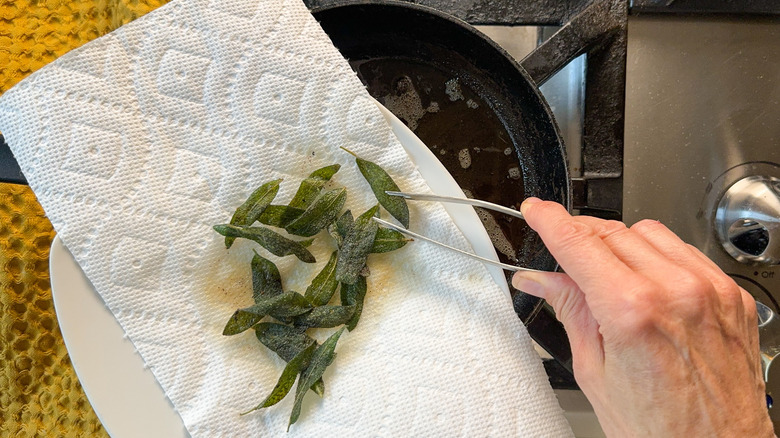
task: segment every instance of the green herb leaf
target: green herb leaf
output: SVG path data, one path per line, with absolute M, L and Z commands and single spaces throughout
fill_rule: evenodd
M 290 223 L 302 214 L 304 210 L 287 206 L 279 205 L 269 205 L 262 214 L 258 217 L 258 221 L 266 225 L 273 226 L 279 228 L 285 228 Z
M 295 326 L 310 328 L 310 327 L 321 328 L 330 328 L 347 323 L 352 317 L 355 312 L 356 306 L 352 305 L 347 306 L 329 305 L 322 305 L 324 306 L 315 307 L 312 311 L 295 318 L 294 323 Z
M 293 198 L 288 205 L 297 209 L 306 209 L 316 198 L 324 186 L 340 168 L 340 164 L 334 164 L 314 171 L 305 179 L 301 183 L 298 190 Z
M 250 225 L 255 222 L 274 198 L 278 192 L 280 183 L 283 179 L 278 179 L 266 183 L 257 188 L 242 205 L 237 208 L 231 219 L 230 224 L 239 226 Z M 227 248 L 231 247 L 236 237 L 226 236 L 225 240 L 225 244 Z
M 258 315 L 254 313 L 248 312 L 243 309 L 239 309 L 232 315 L 223 330 L 223 335 L 228 336 L 238 334 L 250 328 L 261 320 L 265 315 Z
M 334 239 L 339 247 L 342 245 L 344 239 L 354 224 L 354 220 L 350 210 L 346 210 L 336 221 L 328 225 L 328 232 Z
M 339 282 L 347 284 L 354 284 L 366 263 L 366 259 L 372 248 L 378 229 L 377 223 L 371 219 L 378 214 L 379 206 L 377 205 L 364 213 L 356 219 L 353 227 L 349 232 L 344 240 L 338 256 L 336 271 L 336 278 Z
M 339 219 L 335 222 L 337 233 L 344 239 L 354 225 L 354 219 L 350 210 L 346 210 Z
M 302 295 L 296 292 L 289 291 L 291 292 L 286 292 L 282 295 L 289 295 L 289 298 L 285 299 L 274 306 L 268 311 L 268 315 L 278 319 L 285 319 L 295 317 L 309 312 L 312 308 L 311 303 Z
M 314 339 L 305 334 L 304 330 L 276 323 L 266 322 L 255 325 L 256 336 L 261 343 L 274 352 L 287 363 L 302 351 L 308 347 L 316 344 Z M 324 396 L 324 382 L 320 379 L 312 385 L 311 389 L 320 396 Z
M 404 236 L 403 234 L 395 230 L 389 229 L 390 228 L 379 227 L 372 247 L 370 253 L 384 253 L 393 251 L 402 247 L 408 242 L 414 240 Z
M 261 343 L 274 352 L 281 358 L 287 362 L 291 360 L 299 353 L 310 345 L 314 344 L 315 340 L 309 336 L 301 329 L 281 324 L 269 322 L 263 322 L 255 326 L 255 330 L 256 336 Z
M 298 316 L 310 311 L 312 307 L 310 303 L 302 296 L 295 292 L 286 292 L 266 299 L 262 299 L 252 306 L 238 310 L 233 314 L 223 330 L 223 335 L 234 335 L 242 332 L 252 327 L 264 317 L 268 315 L 281 318 L 293 317 Z
M 324 395 L 325 389 L 324 382 L 322 378 L 318 379 L 315 383 L 311 385 L 310 389 L 321 397 L 325 396 Z
M 293 221 L 286 226 L 285 230 L 291 234 L 307 237 L 313 236 L 336 219 L 345 203 L 347 194 L 345 188 L 341 188 L 323 193 L 315 199 L 303 213 Z
M 346 151 L 354 156 L 359 170 L 369 184 L 378 202 L 407 229 L 409 226 L 409 212 L 407 204 L 404 198 L 400 197 L 387 195 L 384 191 L 400 191 L 400 189 L 385 170 L 373 162 L 362 159 L 352 152 L 342 147 Z
M 334 251 L 331 255 L 329 260 L 320 273 L 313 279 L 311 284 L 307 289 L 304 295 L 314 306 L 320 306 L 328 303 L 338 287 L 338 282 L 335 278 L 336 265 L 338 252 Z
M 336 354 L 334 350 L 339 339 L 344 330 L 343 326 L 342 328 L 329 337 L 324 343 L 317 348 L 313 354 L 309 365 L 302 374 L 298 382 L 296 389 L 295 401 L 288 426 L 288 432 L 290 426 L 296 422 L 299 418 L 303 399 L 306 393 L 306 389 L 310 388 L 317 380 L 321 378 L 328 366 L 332 363 L 335 358 Z
M 312 254 L 305 248 L 312 243 L 313 239 L 301 241 L 296 241 L 288 239 L 281 235 L 265 227 L 242 227 L 226 224 L 222 224 L 213 226 L 215 231 L 224 236 L 229 237 L 239 237 L 248 239 L 256 242 L 273 254 L 281 257 L 293 254 L 302 261 L 308 263 L 313 263 L 317 261 Z
M 308 367 L 316 346 L 312 344 L 300 352 L 294 358 L 288 362 L 279 378 L 277 383 L 267 398 L 253 409 L 241 414 L 245 415 L 256 410 L 272 406 L 279 402 L 287 395 L 294 384 L 299 373 Z
M 251 264 L 251 269 L 253 289 L 253 298 L 256 303 L 268 298 L 282 294 L 283 292 L 281 277 L 277 267 L 274 263 L 266 259 L 255 252 Z
M 345 323 L 348 330 L 351 331 L 355 328 L 360 318 L 362 312 L 364 300 L 367 290 L 367 285 L 366 278 L 360 275 L 353 285 L 342 284 L 341 289 L 341 304 L 347 306 L 354 306 L 355 310 L 351 318 Z

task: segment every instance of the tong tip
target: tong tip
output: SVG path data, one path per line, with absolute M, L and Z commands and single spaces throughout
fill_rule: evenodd
M 392 196 L 396 196 L 401 197 L 407 199 L 412 199 L 412 195 L 408 193 L 396 191 L 391 191 L 387 190 L 389 191 L 385 191 L 385 194 Z

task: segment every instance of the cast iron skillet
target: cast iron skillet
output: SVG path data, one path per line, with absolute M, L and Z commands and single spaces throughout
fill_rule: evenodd
M 439 158 L 468 195 L 504 205 L 518 207 L 524 198 L 534 196 L 559 202 L 570 209 L 570 188 L 563 143 L 550 110 L 538 89 L 525 71 L 501 48 L 468 24 L 429 8 L 402 2 L 384 1 L 380 3 L 361 3 L 315 8 L 312 12 L 334 44 L 348 60 L 373 97 L 406 123 Z M 536 233 L 532 232 L 523 221 L 500 215 L 490 217 L 481 211 L 480 215 L 487 227 L 502 261 L 549 271 L 555 270 L 558 266 Z M 528 326 L 531 335 L 571 372 L 571 358 L 566 337 L 560 326 L 552 327 L 554 318 L 534 327 L 528 323 L 539 315 L 542 302 L 510 288 L 516 312 Z M 556 339 L 550 339 L 551 329 L 555 332 Z

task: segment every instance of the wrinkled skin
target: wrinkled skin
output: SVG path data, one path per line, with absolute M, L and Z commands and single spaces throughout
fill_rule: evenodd
M 523 203 L 522 210 L 528 223 L 540 236 L 566 273 L 518 273 L 512 278 L 515 288 L 548 300 L 565 327 L 571 342 L 575 378 L 592 405 L 606 434 L 611 437 L 770 437 L 775 435 L 765 405 L 765 389 L 760 368 L 756 308 L 753 298 L 695 248 L 685 243 L 658 221 L 645 220 L 628 228 L 623 223 L 582 216 L 572 217 L 558 204 L 532 198 Z

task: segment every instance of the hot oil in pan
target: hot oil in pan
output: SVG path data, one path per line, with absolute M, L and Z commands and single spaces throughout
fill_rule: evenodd
M 376 58 L 368 60 L 351 61 L 352 67 L 366 86 L 370 94 L 406 124 L 435 154 L 469 197 L 486 200 L 501 205 L 518 208 L 524 193 L 521 168 L 509 134 L 489 104 L 457 75 L 414 60 L 391 58 Z M 515 246 L 511 242 L 522 243 L 525 230 L 524 223 L 518 219 L 477 209 L 503 262 L 517 262 Z

